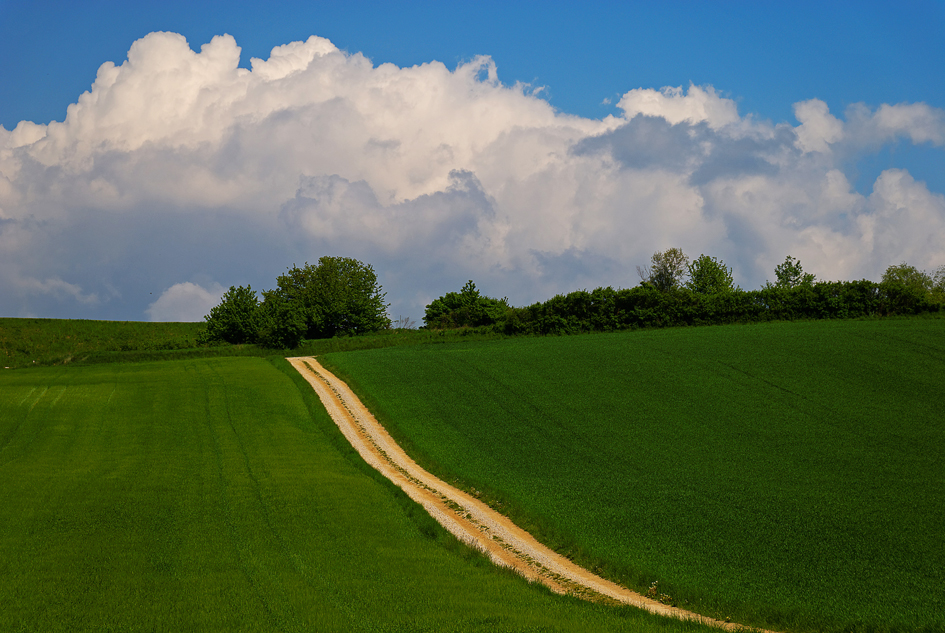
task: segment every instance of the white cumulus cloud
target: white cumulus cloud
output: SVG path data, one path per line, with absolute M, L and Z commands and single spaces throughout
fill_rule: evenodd
M 840 140 L 843 135 L 843 123 L 829 113 L 829 109 L 826 103 L 817 99 L 813 99 L 794 104 L 794 111 L 797 119 L 802 124 L 796 128 L 799 147 L 805 151 L 827 152 L 829 145 Z
M 672 123 L 688 122 L 693 123 L 705 122 L 713 129 L 740 121 L 735 101 L 718 96 L 712 86 L 702 87 L 691 85 L 685 93 L 681 87 L 665 87 L 659 90 L 640 88 L 628 91 L 616 105 L 624 111 L 627 119 L 639 114 L 661 117 Z
M 403 69 L 342 51 L 318 36 L 274 48 L 268 59 L 252 59 L 251 69 L 239 68 L 239 48 L 232 36 L 217 36 L 194 52 L 181 35 L 154 32 L 133 44 L 124 63 L 106 62 L 61 123 L 22 122 L 11 132 L 0 127 L 0 314 L 199 320 L 230 284 L 269 288 L 285 267 L 331 255 L 356 257 L 374 266 L 396 313 L 421 317 L 424 303 L 473 279 L 484 292 L 523 304 L 582 287 L 636 285 L 635 265 L 646 263 L 653 252 L 673 246 L 722 258 L 744 288 L 760 286 L 789 253 L 820 278 L 878 278 L 886 266 L 904 260 L 927 267 L 945 259 L 945 245 L 929 236 L 941 235 L 945 214 L 941 195 L 896 167 L 881 174 L 870 191 L 856 191 L 846 170 L 856 157 L 898 140 L 945 146 L 944 111 L 925 104 L 854 105 L 838 118 L 817 98 L 795 104 L 796 125 L 758 121 L 710 86 L 628 90 L 617 104 L 622 114 L 595 121 L 558 112 L 527 86 L 503 84 L 494 60 L 481 56 L 452 69 L 435 61 Z
M 225 290 L 220 284 L 215 283 L 206 288 L 191 282 L 182 282 L 174 285 L 165 290 L 146 310 L 150 321 L 167 322 L 191 322 L 202 321 L 205 315 L 209 314 L 212 308 L 220 302 Z

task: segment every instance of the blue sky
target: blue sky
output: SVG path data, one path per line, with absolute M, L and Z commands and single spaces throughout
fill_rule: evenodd
M 263 7 L 258 3 L 208 2 L 4 2 L 0 2 L 0 58 L 3 62 L 0 86 L 0 123 L 10 128 L 23 118 L 38 121 L 61 120 L 67 105 L 89 86 L 101 62 L 123 60 L 132 41 L 153 31 L 167 30 L 183 34 L 194 48 L 223 32 L 233 35 L 242 48 L 242 66 L 252 57 L 266 57 L 272 47 L 316 34 L 327 38 L 344 50 L 363 53 L 377 63 L 392 62 L 403 67 L 436 59 L 450 66 L 479 54 L 492 55 L 505 82 L 523 81 L 548 86 L 549 100 L 561 110 L 594 118 L 612 111 L 600 103 L 632 88 L 711 84 L 737 98 L 741 110 L 778 121 L 792 118 L 790 103 L 816 96 L 838 111 L 851 103 L 945 102 L 945 46 L 945 2 L 808 2 L 774 3 L 735 2 L 593 3 L 583 7 L 561 2 L 400 3 L 276 2 Z
M 387 62 L 403 69 L 437 60 L 451 72 L 481 55 L 492 57 L 500 85 L 531 84 L 522 95 L 549 103 L 558 115 L 574 115 L 588 121 L 662 113 L 617 106 L 630 91 L 680 87 L 684 96 L 690 85 L 712 89 L 711 97 L 735 106 L 742 127 L 753 125 L 758 138 L 764 125 L 798 128 L 794 104 L 816 99 L 846 125 L 844 139 L 854 136 L 847 109 L 860 103 L 877 117 L 855 128 L 875 130 L 842 148 L 833 136 L 829 164 L 819 163 L 822 174 L 843 173 L 850 191 L 862 197 L 843 212 L 832 203 L 812 202 L 794 238 L 773 229 L 745 228 L 732 202 L 712 201 L 719 188 L 691 190 L 703 220 L 725 216 L 726 234 L 705 242 L 689 237 L 690 248 L 715 248 L 730 261 L 745 287 L 764 282 L 763 269 L 793 247 L 826 270 L 820 276 L 876 277 L 881 258 L 914 257 L 920 265 L 935 266 L 942 257 L 931 247 L 888 246 L 872 260 L 828 265 L 830 248 L 855 249 L 839 240 L 853 229 L 838 227 L 856 213 L 867 219 L 880 212 L 864 208 L 882 174 L 908 177 L 924 186 L 933 203 L 945 189 L 945 153 L 935 131 L 945 102 L 945 2 L 746 3 L 738 2 L 594 3 L 584 8 L 571 3 L 339 3 L 335 2 L 227 3 L 0 2 L 0 125 L 11 132 L 22 119 L 40 124 L 64 120 L 67 107 L 90 89 L 103 62 L 124 63 L 133 42 L 157 30 L 182 34 L 196 53 L 216 35 L 230 34 L 240 48 L 239 67 L 251 68 L 250 58 L 267 59 L 274 47 L 320 35 L 349 56 L 362 52 L 376 67 Z M 573 284 L 634 284 L 616 272 L 688 235 L 678 224 L 651 228 L 652 245 L 625 250 L 588 231 L 617 218 L 604 211 L 590 219 L 585 211 L 559 210 L 570 233 L 506 244 L 477 264 L 472 257 L 439 267 L 453 272 L 414 283 L 402 282 L 404 273 L 389 273 L 395 307 L 419 317 L 425 300 L 456 288 L 441 286 L 478 273 L 492 294 L 508 294 L 515 304 L 544 298 L 533 293 L 571 290 Z M 20 270 L 0 308 L 5 315 L 98 316 L 109 318 L 155 318 L 155 309 L 119 284 L 122 275 L 108 267 L 126 265 L 117 253 L 97 267 L 80 251 L 43 271 Z M 388 167 L 368 168 L 356 158 L 340 172 L 287 162 L 298 195 L 307 179 L 338 177 L 347 183 L 365 182 L 379 203 L 365 214 L 413 213 L 422 196 L 450 193 L 446 171 L 419 188 L 385 181 Z M 146 273 L 152 298 L 184 283 L 210 294 L 236 282 L 272 285 L 274 256 L 257 278 L 238 264 L 216 266 L 198 258 L 163 275 Z M 527 232 L 528 222 L 542 222 L 528 209 L 516 207 L 524 195 L 470 167 L 483 157 L 449 165 L 474 174 L 498 217 L 499 225 Z M 67 201 L 28 201 L 21 194 L 0 203 L 9 226 L 39 214 L 37 205 L 63 207 L 44 221 L 70 225 L 80 213 L 98 214 L 111 204 L 90 199 L 81 213 Z M 334 225 L 337 242 L 320 238 L 289 248 L 289 259 L 339 246 L 368 257 L 381 246 L 355 246 L 355 238 Z M 189 218 L 166 235 L 214 224 L 209 218 L 235 206 L 224 198 L 199 203 L 213 210 L 198 221 Z M 135 213 L 196 202 L 125 197 Z M 879 118 L 882 105 L 922 104 L 928 109 L 901 123 L 904 110 Z M 631 199 L 639 189 L 630 171 L 602 188 L 625 186 Z M 10 166 L 4 174 L 16 192 L 31 190 L 22 169 L 13 178 Z M 534 125 L 532 115 L 509 114 L 508 130 Z M 285 191 L 271 191 L 271 202 L 285 213 L 290 201 Z M 379 260 L 410 266 L 393 246 Z M 699 125 L 700 119 L 667 117 L 671 125 Z M 877 248 L 875 235 L 861 226 L 859 236 Z M 755 152 L 739 139 L 727 152 Z M 389 140 L 406 149 L 407 141 L 388 129 Z M 54 249 L 56 240 L 33 233 L 32 238 Z M 485 230 L 478 238 L 494 245 L 499 238 Z M 140 231 L 128 225 L 121 234 L 131 241 Z M 186 247 L 175 241 L 181 259 L 193 259 Z M 810 160 L 790 180 L 815 168 Z M 701 124 L 715 131 L 720 126 L 705 117 Z M 599 135 L 606 131 L 589 126 L 582 134 Z M 118 175 L 105 176 L 102 182 L 117 183 Z M 426 160 L 415 149 L 409 160 Z M 920 216 L 937 219 L 937 208 Z M 816 215 L 822 224 L 803 224 Z M 770 226 L 790 225 L 781 217 Z
M 22 119 L 43 123 L 64 118 L 66 106 L 88 89 L 101 62 L 123 60 L 132 41 L 153 31 L 181 32 L 195 49 L 222 32 L 233 35 L 242 49 L 241 65 L 247 68 L 250 57 L 266 57 L 274 46 L 320 34 L 344 50 L 363 53 L 375 62 L 410 66 L 437 59 L 451 68 L 479 54 L 494 57 L 503 83 L 520 81 L 546 87 L 542 95 L 560 111 L 596 118 L 615 112 L 618 96 L 633 88 L 709 84 L 737 102 L 740 111 L 777 122 L 793 120 L 792 103 L 817 97 L 838 113 L 852 103 L 923 102 L 945 108 L 945 2 L 603 2 L 582 6 L 566 2 L 365 2 L 275 2 L 264 8 L 258 3 L 210 2 L 14 2 L 0 0 L 0 123 L 11 130 Z M 882 168 L 905 161 L 916 178 L 936 182 L 938 191 L 945 190 L 945 159 L 940 151 L 900 146 L 895 161 L 888 154 L 863 160 L 861 187 L 870 185 Z

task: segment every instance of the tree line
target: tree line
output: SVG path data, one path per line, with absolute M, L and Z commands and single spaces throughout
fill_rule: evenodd
M 945 311 L 945 265 L 931 275 L 905 263 L 888 267 L 881 281 L 818 281 L 813 274 L 805 272 L 799 260 L 789 256 L 775 270 L 775 281 L 766 283 L 761 289 L 745 291 L 734 285 L 732 272 L 721 260 L 704 255 L 692 261 L 677 247 L 653 254 L 649 266 L 636 268 L 642 281 L 638 286 L 627 289 L 600 287 L 592 291 L 579 290 L 520 308 L 510 306 L 507 300 L 482 297 L 471 280 L 459 293 L 448 293 L 427 306 L 424 322 L 428 328 L 477 328 L 511 335 L 532 334 L 569 334 L 655 327 L 763 322 L 767 321 L 903 315 Z
M 497 299 L 483 295 L 471 280 L 457 292 L 449 292 L 426 305 L 423 327 L 436 330 L 466 328 L 509 335 L 538 334 L 569 334 L 641 328 L 761 322 L 766 321 L 905 315 L 945 311 L 945 265 L 931 274 L 904 263 L 888 267 L 881 281 L 819 281 L 790 255 L 774 270 L 775 280 L 756 290 L 743 290 L 734 284 L 732 272 L 721 260 L 703 254 L 691 261 L 680 248 L 654 253 L 648 266 L 636 268 L 641 282 L 628 290 L 602 286 L 592 291 L 579 290 L 524 307 L 512 307 L 507 298 Z M 383 291 L 371 266 L 354 259 L 342 257 L 321 257 L 316 265 L 293 266 L 277 278 L 276 288 L 262 291 L 261 300 L 250 286 L 231 287 L 206 317 L 207 327 L 200 342 L 253 343 L 272 348 L 297 348 L 303 340 L 362 334 L 392 328 Z M 400 326 L 411 322 L 401 319 Z

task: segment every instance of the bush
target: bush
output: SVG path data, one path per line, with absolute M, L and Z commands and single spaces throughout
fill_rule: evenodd
M 300 345 L 306 332 L 306 323 L 301 304 L 296 300 L 277 289 L 263 292 L 264 299 L 258 310 L 257 324 L 259 344 L 272 349 L 294 349 Z
M 760 290 L 746 291 L 738 289 L 710 294 L 695 292 L 688 288 L 673 288 L 661 290 L 646 282 L 630 289 L 599 288 L 590 293 L 583 290 L 553 297 L 547 301 L 520 308 L 508 308 L 493 327 L 494 331 L 509 335 L 561 335 L 626 329 L 761 322 L 779 320 L 806 320 L 832 318 L 856 318 L 895 315 L 908 315 L 941 311 L 941 304 L 907 286 L 891 282 L 878 283 L 863 280 L 848 282 L 827 282 L 801 283 L 795 286 L 779 286 L 768 284 Z
M 233 344 L 250 343 L 255 342 L 257 329 L 256 320 L 256 312 L 258 308 L 258 300 L 255 292 L 248 286 L 231 287 L 223 296 L 220 304 L 211 309 L 210 314 L 204 317 L 207 323 L 207 328 L 200 342 L 222 341 Z
M 376 274 L 372 267 L 352 258 L 336 257 L 321 257 L 316 265 L 306 264 L 301 268 L 294 266 L 277 279 L 277 292 L 283 300 L 294 304 L 304 322 L 304 338 L 330 338 L 337 335 L 353 335 L 389 328 L 391 323 L 386 313 L 388 305 L 384 301 L 386 295 L 377 281 Z
M 360 334 L 389 328 L 391 324 L 386 312 L 388 305 L 372 267 L 354 259 L 339 257 L 321 257 L 316 267 L 308 264 L 301 268 L 294 266 L 278 277 L 276 290 L 263 291 L 263 300 L 260 304 L 250 287 L 229 288 L 220 305 L 214 307 L 206 318 L 208 325 L 201 342 L 258 343 L 267 347 L 285 349 L 297 347 L 304 338 L 328 338 L 338 335 Z
M 496 299 L 481 295 L 472 280 L 469 280 L 459 292 L 450 292 L 431 302 L 426 308 L 424 318 L 425 327 L 436 329 L 443 329 L 463 327 L 481 327 L 494 325 L 502 319 L 510 308 L 506 298 Z

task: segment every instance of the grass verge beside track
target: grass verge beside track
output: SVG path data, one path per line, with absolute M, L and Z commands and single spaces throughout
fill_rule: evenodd
M 907 319 L 882 321 L 828 321 L 700 328 L 390 349 L 327 355 L 319 360 L 350 383 L 413 456 L 440 477 L 480 493 L 550 545 L 641 591 L 653 588 L 682 607 L 775 629 L 806 630 L 945 631 L 945 534 L 940 527 L 945 494 L 945 418 L 942 414 L 942 387 L 945 383 L 945 320 Z
M 649 616 L 636 610 L 607 608 L 553 595 L 489 564 L 448 535 L 407 498 L 354 455 L 303 380 L 283 359 L 232 358 L 45 368 L 0 374 L 0 625 L 3 631 L 585 631 L 665 631 L 705 629 Z

